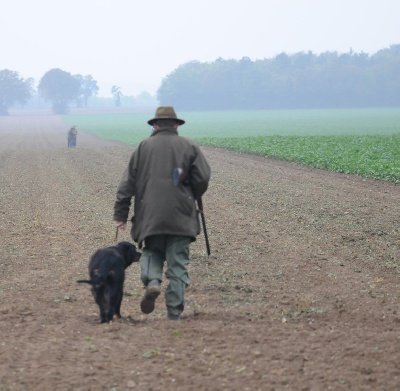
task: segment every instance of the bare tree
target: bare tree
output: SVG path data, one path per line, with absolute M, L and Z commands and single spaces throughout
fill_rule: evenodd
M 120 91 L 120 87 L 114 85 L 111 89 L 111 92 L 114 98 L 116 106 L 119 107 L 121 106 L 121 100 L 122 92 Z

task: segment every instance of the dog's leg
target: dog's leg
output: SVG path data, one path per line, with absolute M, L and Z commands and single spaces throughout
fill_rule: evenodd
M 103 301 L 104 321 L 101 323 L 108 323 L 113 320 L 112 319 L 113 315 L 113 311 L 111 311 L 112 304 L 111 303 L 112 298 L 110 294 L 110 286 L 107 284 L 104 290 L 103 295 Z
M 97 304 L 99 308 L 100 314 L 100 323 L 104 323 L 108 322 L 107 317 L 106 305 L 105 294 L 104 289 L 98 289 L 100 290 L 95 290 L 93 291 L 93 295 Z
M 112 286 L 114 287 L 110 287 L 108 294 L 108 300 L 109 298 L 108 307 L 108 313 L 107 317 L 109 321 L 112 321 L 115 314 L 118 318 L 122 317 L 120 315 L 120 291 L 121 291 L 120 287 Z
M 110 307 L 110 303 L 108 294 L 108 290 L 107 287 L 104 291 L 103 289 L 102 300 L 102 318 L 101 323 L 108 323 L 112 320 L 112 316 L 110 319 L 109 315 Z
M 120 310 L 123 297 L 123 286 L 122 289 L 119 289 L 117 294 L 116 301 L 116 310 L 115 312 L 117 317 L 120 318 L 121 318 L 121 314 Z
M 102 323 L 106 323 L 108 322 L 107 317 L 106 311 L 102 307 L 101 305 L 100 310 L 100 322 Z
M 100 315 L 101 323 L 107 323 L 109 322 L 108 311 L 106 307 L 104 306 L 104 302 L 102 302 L 100 306 L 99 304 L 100 310 Z

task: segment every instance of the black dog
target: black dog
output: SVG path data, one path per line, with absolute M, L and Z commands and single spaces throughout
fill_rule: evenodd
M 101 323 L 107 323 L 112 321 L 114 315 L 121 319 L 120 309 L 123 296 L 123 289 L 125 277 L 125 269 L 133 263 L 139 261 L 141 253 L 136 251 L 136 247 L 132 244 L 128 242 L 121 242 L 114 246 L 97 250 L 92 256 L 89 263 L 89 272 L 90 280 L 78 280 L 77 283 L 89 283 L 92 287 L 92 293 L 95 300 L 99 307 Z

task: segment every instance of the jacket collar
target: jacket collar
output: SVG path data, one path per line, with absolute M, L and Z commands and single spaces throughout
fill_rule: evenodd
M 178 134 L 178 132 L 176 128 L 172 127 L 163 127 L 156 131 L 153 131 L 153 132 L 150 137 L 153 136 L 161 134 L 165 135 L 170 134 Z

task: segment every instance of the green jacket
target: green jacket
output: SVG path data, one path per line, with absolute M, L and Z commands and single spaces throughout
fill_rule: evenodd
M 210 168 L 199 147 L 193 142 L 179 135 L 175 128 L 162 128 L 146 140 L 142 141 L 132 155 L 127 168 L 123 174 L 118 187 L 114 209 L 114 221 L 127 221 L 132 197 L 135 197 L 132 233 L 133 240 L 140 244 L 148 236 L 160 234 L 167 234 L 188 236 L 195 240 L 200 231 L 200 227 L 196 209 L 195 200 L 199 199 L 207 189 L 210 178 Z M 173 182 L 173 173 L 175 168 L 182 168 L 188 172 L 188 183 L 175 186 Z

